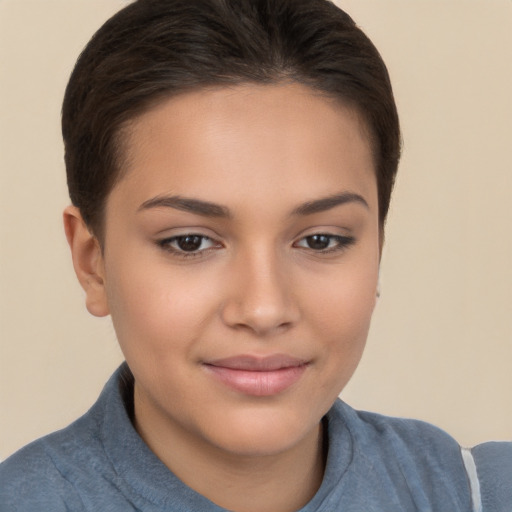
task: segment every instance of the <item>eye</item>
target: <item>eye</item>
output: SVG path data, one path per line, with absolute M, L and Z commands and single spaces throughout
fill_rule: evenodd
M 301 239 L 294 245 L 297 247 L 308 249 L 318 252 L 330 252 L 344 249 L 353 244 L 355 241 L 354 237 L 337 235 L 325 234 L 320 233 L 308 236 Z
M 158 242 L 159 246 L 171 252 L 177 253 L 184 256 L 187 255 L 195 255 L 203 252 L 215 247 L 219 246 L 219 243 L 204 235 L 196 234 L 185 234 L 164 239 Z

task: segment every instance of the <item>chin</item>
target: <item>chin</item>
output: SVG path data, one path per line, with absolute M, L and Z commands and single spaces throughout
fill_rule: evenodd
M 276 455 L 290 450 L 304 442 L 312 436 L 316 439 L 318 430 L 323 414 L 318 415 L 318 419 L 311 417 L 311 410 L 308 414 L 301 414 L 297 412 L 269 410 L 256 412 L 238 411 L 234 414 L 227 414 L 208 424 L 209 430 L 205 433 L 216 446 L 223 451 L 237 456 L 254 457 L 260 457 Z

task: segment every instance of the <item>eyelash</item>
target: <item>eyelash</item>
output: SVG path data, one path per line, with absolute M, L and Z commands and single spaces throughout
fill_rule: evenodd
M 208 236 L 194 233 L 186 233 L 188 234 L 179 235 L 167 238 L 157 241 L 158 246 L 177 257 L 182 258 L 196 258 L 205 256 L 212 251 L 222 247 L 220 243 Z M 356 242 L 355 238 L 351 236 L 334 235 L 327 233 L 314 233 L 314 234 L 303 237 L 293 244 L 294 247 L 301 248 L 310 251 L 314 254 L 322 255 L 335 253 L 344 251 Z M 199 248 L 195 250 L 187 251 L 181 248 L 172 246 L 185 238 L 193 238 L 200 239 L 200 246 L 204 243 L 208 241 L 212 242 L 212 246 L 202 249 Z M 336 246 L 316 250 L 311 247 L 304 247 L 297 244 L 303 242 L 307 243 L 316 237 L 325 237 L 328 241 L 329 246 L 332 241 L 336 242 Z
M 208 236 L 195 233 L 186 233 L 188 234 L 179 235 L 157 241 L 157 245 L 166 251 L 180 258 L 195 258 L 203 256 L 215 249 L 221 247 L 221 244 L 217 242 Z M 200 245 L 207 241 L 211 241 L 213 245 L 205 249 L 197 249 L 192 251 L 188 251 L 179 248 L 173 247 L 173 243 L 179 243 L 180 239 L 185 239 L 188 238 L 196 238 L 200 239 Z
M 329 246 L 332 241 L 336 242 L 335 246 L 322 249 L 316 250 L 311 247 L 302 247 L 307 250 L 313 251 L 314 254 L 324 255 L 343 251 L 355 243 L 355 238 L 351 236 L 334 235 L 327 233 L 315 233 L 302 238 L 293 246 L 298 246 L 297 244 L 304 241 L 307 243 L 308 240 L 316 238 L 324 238 L 328 239 Z

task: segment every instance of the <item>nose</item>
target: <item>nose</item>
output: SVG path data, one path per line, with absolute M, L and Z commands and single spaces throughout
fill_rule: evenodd
M 289 266 L 270 251 L 261 251 L 257 254 L 252 254 L 239 257 L 237 262 L 231 269 L 228 286 L 229 291 L 222 307 L 222 319 L 225 324 L 232 328 L 249 331 L 260 337 L 267 336 L 289 329 L 298 322 L 300 314 Z

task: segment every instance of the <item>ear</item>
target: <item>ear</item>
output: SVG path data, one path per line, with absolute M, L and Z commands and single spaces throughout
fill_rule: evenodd
M 88 310 L 92 315 L 100 317 L 108 315 L 109 313 L 105 283 L 105 277 L 104 262 L 100 244 L 95 236 L 91 233 L 83 220 L 79 209 L 73 206 L 69 206 L 64 210 L 63 215 L 64 227 L 67 240 L 71 250 L 74 269 L 80 283 L 86 294 L 86 306 Z
M 379 266 L 381 261 L 383 252 L 385 238 L 384 225 L 381 223 L 379 227 Z

